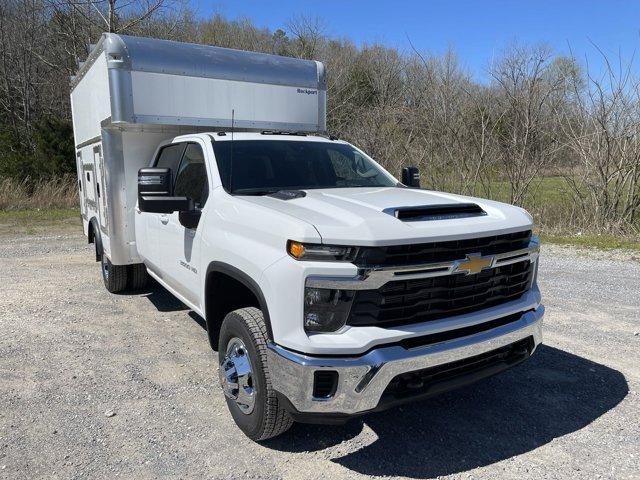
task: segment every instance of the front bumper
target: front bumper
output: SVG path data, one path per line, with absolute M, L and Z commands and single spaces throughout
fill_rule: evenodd
M 449 364 L 481 355 L 530 339 L 531 346 L 528 357 L 542 341 L 542 320 L 545 308 L 541 305 L 535 309 L 524 313 L 516 320 L 504 325 L 467 336 L 411 348 L 396 345 L 376 348 L 361 356 L 353 357 L 315 357 L 294 352 L 274 344 L 268 344 L 268 360 L 270 368 L 272 386 L 280 395 L 292 413 L 302 416 L 348 416 L 379 409 L 382 397 L 390 383 L 400 375 Z M 334 394 L 324 398 L 313 397 L 315 371 L 336 371 L 338 376 Z M 487 369 L 484 376 L 498 371 L 493 364 L 493 369 Z M 462 382 L 452 382 L 451 386 L 462 386 Z M 476 379 L 483 376 L 480 372 Z

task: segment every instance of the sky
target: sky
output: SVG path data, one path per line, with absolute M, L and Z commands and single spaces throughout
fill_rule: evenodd
M 478 80 L 486 80 L 488 67 L 492 59 L 513 42 L 528 44 L 545 43 L 561 54 L 572 52 L 583 63 L 588 62 L 591 71 L 603 69 L 601 57 L 593 43 L 617 62 L 619 56 L 628 61 L 640 53 L 640 0 L 562 1 L 541 0 L 533 1 L 481 0 L 422 1 L 416 0 L 398 1 L 360 0 L 280 0 L 276 1 L 242 0 L 189 0 L 199 16 L 206 17 L 217 12 L 229 19 L 247 17 L 260 27 L 286 30 L 287 20 L 298 15 L 316 17 L 322 20 L 327 36 L 349 38 L 360 46 L 377 42 L 410 53 L 413 45 L 418 51 L 440 54 L 452 47 L 467 70 Z

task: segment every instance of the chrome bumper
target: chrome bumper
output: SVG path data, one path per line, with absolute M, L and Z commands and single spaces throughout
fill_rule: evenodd
M 286 397 L 294 408 L 300 413 L 339 414 L 349 415 L 375 409 L 391 380 L 401 374 L 449 363 L 482 354 L 533 336 L 535 349 L 542 341 L 542 322 L 544 308 L 541 304 L 537 309 L 523 314 L 518 320 L 503 326 L 464 337 L 411 349 L 406 349 L 400 346 L 379 347 L 359 357 L 314 357 L 293 352 L 274 344 L 268 344 L 268 358 L 273 388 Z M 318 370 L 332 370 L 338 372 L 338 382 L 335 394 L 329 398 L 313 398 L 314 372 Z

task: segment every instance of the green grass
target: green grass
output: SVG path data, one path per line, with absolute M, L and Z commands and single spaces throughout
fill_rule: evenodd
M 60 233 L 66 231 L 81 231 L 80 213 L 79 209 L 72 208 L 70 209 L 43 209 L 21 210 L 0 210 L 0 235 L 21 234 L 31 235 L 35 234 L 54 233 Z
M 572 192 L 571 188 L 564 177 L 560 176 L 547 176 L 534 179 L 530 185 L 528 192 L 524 200 L 524 205 L 530 208 L 543 205 L 548 207 L 563 206 L 572 200 Z M 494 180 L 490 186 L 490 192 L 487 194 L 479 182 L 470 194 L 474 196 L 510 203 L 510 191 L 511 187 L 508 181 Z M 455 185 L 443 186 L 438 187 L 441 190 L 447 192 L 456 192 L 457 188 Z
M 580 247 L 585 247 L 596 248 L 602 250 L 622 249 L 636 252 L 640 252 L 640 240 L 638 239 L 619 237 L 611 235 L 596 235 L 592 234 L 574 235 L 561 235 L 540 233 L 540 238 L 542 243 L 548 243 L 560 245 L 568 245 Z
M 555 176 L 556 177 L 545 177 L 537 179 L 532 182 L 526 202 L 531 205 L 539 205 L 544 204 L 557 205 L 566 203 L 571 197 L 571 191 L 569 186 L 564 178 Z
M 68 209 L 52 209 L 48 210 L 44 209 L 26 210 L 6 210 L 0 211 L 0 222 L 4 223 L 8 221 L 20 223 L 30 223 L 36 221 L 57 221 L 71 218 L 80 217 L 79 209 L 73 208 Z
M 558 205 L 565 204 L 571 197 L 571 190 L 565 179 L 560 176 L 538 177 L 531 183 L 528 193 L 525 199 L 525 204 L 530 205 Z M 505 181 L 494 181 L 491 186 L 493 199 L 504 202 L 509 203 L 510 199 L 510 184 Z

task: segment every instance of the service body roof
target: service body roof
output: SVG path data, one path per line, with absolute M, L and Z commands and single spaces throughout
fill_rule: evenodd
M 101 56 L 105 56 L 108 70 L 111 105 L 111 123 L 186 125 L 202 127 L 230 127 L 233 112 L 235 127 L 247 129 L 283 129 L 309 131 L 326 131 L 326 83 L 324 66 L 321 62 L 218 47 L 105 33 L 96 45 L 72 82 L 72 95 L 84 81 Z

